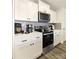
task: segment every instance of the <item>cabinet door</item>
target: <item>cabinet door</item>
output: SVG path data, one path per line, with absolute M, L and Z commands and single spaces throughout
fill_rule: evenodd
M 57 33 L 54 33 L 54 45 L 55 47 L 58 43 L 57 44 L 58 38 L 56 37 L 58 37 Z
M 27 6 L 28 6 L 28 10 L 26 6 L 26 12 L 27 16 L 26 14 L 27 20 L 28 21 L 38 21 L 38 5 L 35 3 L 30 1 Z
M 26 2 L 27 0 L 26 1 L 22 0 L 15 0 L 14 4 L 15 2 L 14 7 L 14 12 L 15 20 L 26 20 L 27 19 L 26 14 L 26 6 L 28 10 L 28 8 L 26 4 L 28 4 Z
M 15 9 L 14 7 L 15 20 L 20 20 L 33 21 L 38 21 L 38 5 L 35 3 L 29 0 L 15 0 Z
M 61 43 L 63 43 L 66 39 L 65 35 L 66 37 L 65 32 L 65 30 L 62 30 L 61 33 L 60 40 L 61 38 Z
M 30 47 L 26 49 L 28 49 L 27 52 L 29 56 L 29 59 L 34 59 L 40 56 L 42 52 L 42 41 L 39 41 L 42 39 L 38 39 L 34 41 L 33 40 L 30 44 Z
M 28 34 L 26 39 L 25 35 L 21 34 L 23 35 L 18 35 L 14 37 L 13 42 L 13 59 L 27 59 L 29 57 L 27 52 L 30 45 L 30 41 L 31 43 L 29 36 L 28 38 Z M 25 37 L 25 38 L 24 39 L 24 37 Z
M 56 14 L 57 17 L 56 18 L 58 23 L 62 23 L 65 22 L 66 18 L 66 9 L 64 8 L 60 8 L 60 9 L 56 11 L 57 16 Z
M 38 52 L 36 52 L 37 48 L 36 50 L 35 45 L 36 45 L 35 42 L 31 41 L 28 42 L 30 43 L 25 43 L 27 44 L 23 45 L 20 47 L 19 48 L 17 47 L 13 49 L 13 59 L 32 59 L 36 56 L 33 56 L 37 54 L 33 54 Z M 29 40 L 31 40 L 30 37 Z
M 23 46 L 19 48 L 15 48 L 13 52 L 14 56 L 13 54 L 13 59 L 27 59 L 27 55 L 26 51 L 27 53 L 26 46 Z
M 60 43 L 61 43 L 61 39 L 62 41 L 61 36 L 61 31 L 59 30 L 55 31 L 54 32 L 54 46 L 55 46 Z
M 50 23 L 56 23 L 56 12 L 52 10 L 50 10 Z
M 50 13 L 50 6 L 42 1 L 40 0 L 39 1 L 39 11 L 43 12 L 44 13 Z
M 35 37 L 36 40 L 34 41 L 35 43 L 34 47 L 36 48 L 35 51 L 35 53 L 38 53 L 34 56 L 37 57 L 41 55 L 43 51 L 42 50 L 43 46 L 42 45 L 42 35 Z
M 15 48 L 13 48 L 13 59 L 34 59 L 40 56 L 42 52 L 42 35 L 39 36 L 37 35 L 33 37 L 31 37 L 30 36 L 26 39 L 30 41 L 27 41 L 26 43 L 22 40 L 24 42 L 24 44 L 22 44 L 20 47 L 15 47 Z M 25 35 L 26 36 L 26 35 Z M 23 36 L 24 37 L 24 36 Z M 40 36 L 41 36 L 41 37 Z M 25 38 L 26 38 L 26 37 Z M 25 39 L 24 40 L 25 40 Z

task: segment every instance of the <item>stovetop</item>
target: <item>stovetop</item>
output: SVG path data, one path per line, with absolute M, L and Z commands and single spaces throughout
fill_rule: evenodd
M 49 31 L 51 32 L 43 32 L 44 34 L 47 33 L 53 33 L 53 31 Z

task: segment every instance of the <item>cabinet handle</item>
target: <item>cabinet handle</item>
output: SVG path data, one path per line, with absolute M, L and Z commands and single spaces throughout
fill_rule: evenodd
M 31 46 L 35 44 L 33 43 L 29 45 L 31 45 Z
M 28 40 L 22 40 L 22 42 L 26 42 Z
M 41 37 L 37 37 L 35 38 L 39 38 Z
M 26 18 L 29 20 L 30 20 L 30 18 Z

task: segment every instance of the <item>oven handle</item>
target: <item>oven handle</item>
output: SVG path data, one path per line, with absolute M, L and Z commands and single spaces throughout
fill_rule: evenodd
M 46 34 L 42 34 L 45 35 L 54 34 L 52 33 L 44 33 Z

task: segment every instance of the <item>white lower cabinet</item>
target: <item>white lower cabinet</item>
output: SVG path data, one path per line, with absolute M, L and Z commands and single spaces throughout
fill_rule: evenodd
M 61 35 L 61 43 L 65 43 L 63 42 L 66 41 L 66 37 L 65 30 L 62 30 Z
M 61 30 L 54 30 L 54 46 L 55 46 L 60 43 L 61 43 Z
M 34 36 L 31 37 L 30 34 L 27 39 L 27 35 L 25 35 L 26 36 L 25 38 L 26 38 L 26 40 L 25 39 L 21 41 L 24 42 L 24 44 L 22 44 L 22 46 L 19 47 L 19 46 L 13 48 L 13 59 L 34 59 L 38 57 L 42 54 L 42 34 L 36 34 L 36 35 L 34 34 Z M 24 36 L 23 37 L 24 37 Z M 22 38 L 22 37 L 21 37 Z M 18 39 L 19 40 L 19 39 Z M 24 40 L 25 40 L 25 41 Z M 28 40 L 29 40 L 29 41 Z M 28 41 L 28 42 L 27 42 Z

